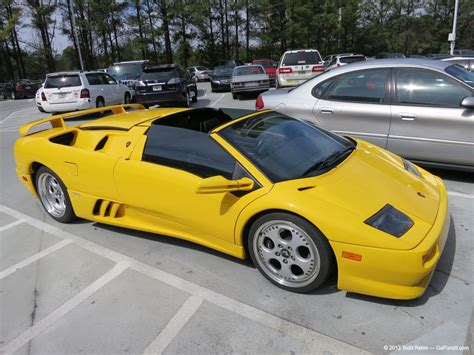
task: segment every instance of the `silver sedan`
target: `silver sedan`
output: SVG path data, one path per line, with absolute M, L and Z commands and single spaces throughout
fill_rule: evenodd
M 448 62 L 413 59 L 389 59 L 356 63 L 328 71 L 292 89 L 284 89 L 266 92 L 257 98 L 256 109 L 272 109 L 288 115 L 301 118 L 340 134 L 356 137 L 373 143 L 416 162 L 431 166 L 437 166 L 474 171 L 474 73 Z
M 231 88 L 232 94 L 234 99 L 238 99 L 240 94 L 249 93 L 261 93 L 265 91 L 270 89 L 270 80 L 268 74 L 267 75 L 261 65 L 245 65 L 243 66 L 238 66 L 234 68 L 232 77 L 231 82 Z

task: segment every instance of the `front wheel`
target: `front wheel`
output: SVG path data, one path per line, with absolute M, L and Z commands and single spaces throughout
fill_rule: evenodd
M 65 186 L 59 177 L 51 170 L 43 166 L 38 171 L 36 175 L 36 189 L 42 204 L 47 213 L 54 219 L 63 223 L 67 223 L 72 221 L 77 218 L 74 212 Z
M 195 87 L 194 92 L 194 96 L 192 98 L 192 102 L 195 103 L 198 101 L 198 91 L 197 87 Z
M 309 292 L 319 287 L 328 277 L 332 268 L 333 260 L 332 252 L 328 242 L 318 229 L 301 217 L 285 213 L 270 213 L 257 219 L 252 225 L 249 232 L 248 241 L 249 254 L 254 263 L 263 276 L 277 286 L 286 290 L 301 293 Z
M 124 96 L 124 104 L 129 104 L 131 102 L 131 98 L 129 93 L 127 91 Z

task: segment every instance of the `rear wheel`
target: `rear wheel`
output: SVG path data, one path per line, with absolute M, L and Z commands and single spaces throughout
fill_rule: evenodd
M 195 103 L 198 101 L 198 90 L 196 86 L 194 89 L 194 96 L 192 98 L 192 102 Z
M 67 223 L 72 221 L 77 218 L 74 212 L 65 186 L 59 177 L 51 170 L 43 166 L 36 172 L 36 189 L 42 204 L 47 213 L 54 219 L 63 223 Z
M 235 93 L 232 93 L 232 96 L 234 100 L 239 99 L 239 95 Z
M 332 268 L 333 260 L 332 252 L 328 242 L 318 229 L 304 219 L 294 215 L 285 213 L 270 213 L 257 219 L 252 225 L 249 232 L 248 241 L 249 253 L 254 263 L 263 276 L 278 287 L 294 292 L 305 293 L 313 290 L 320 286 L 328 277 Z
M 185 99 L 185 100 L 182 105 L 184 106 L 182 107 L 190 107 L 191 105 L 191 100 L 190 95 L 188 90 L 186 90 Z
M 105 107 L 105 102 L 103 98 L 102 97 L 98 97 L 96 100 L 96 108 L 100 108 Z M 105 114 L 105 111 L 99 111 L 97 114 L 97 116 L 101 117 L 102 116 Z

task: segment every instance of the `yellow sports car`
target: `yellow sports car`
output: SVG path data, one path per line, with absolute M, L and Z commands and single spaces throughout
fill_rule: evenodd
M 160 108 L 146 111 L 141 105 L 121 105 L 49 117 L 22 126 L 14 149 L 18 175 L 23 184 L 39 199 L 50 216 L 59 222 L 68 222 L 77 217 L 109 224 L 185 239 L 243 259 L 249 254 L 258 269 L 272 283 L 284 289 L 297 292 L 308 292 L 320 286 L 337 267 L 338 289 L 370 295 L 398 299 L 411 299 L 421 296 L 427 288 L 446 241 L 450 222 L 446 190 L 441 180 L 407 161 L 380 148 L 362 141 L 336 135 L 303 121 L 272 111 L 262 111 L 233 120 L 222 111 L 209 108 L 195 109 Z M 71 127 L 64 124 L 67 119 L 105 110 L 112 111 L 111 115 Z M 37 125 L 48 128 L 38 131 Z

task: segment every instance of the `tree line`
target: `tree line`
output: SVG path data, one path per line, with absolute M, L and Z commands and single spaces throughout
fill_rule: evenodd
M 15 78 L 43 78 L 47 72 L 80 68 L 78 52 L 80 47 L 86 69 L 107 68 L 111 63 L 125 60 L 148 59 L 155 63 L 180 63 L 184 65 L 208 65 L 220 59 L 234 58 L 249 61 L 254 58 L 268 58 L 277 60 L 286 49 L 316 48 L 324 55 L 343 52 L 354 52 L 372 55 L 382 51 L 399 52 L 406 54 L 447 53 L 449 48 L 448 35 L 451 31 L 455 0 L 74 0 L 2 0 L 0 4 L 0 82 Z M 474 1 L 460 0 L 456 48 L 472 48 L 474 40 Z M 54 44 L 65 38 L 69 44 L 59 53 Z M 73 34 L 75 29 L 77 38 Z

